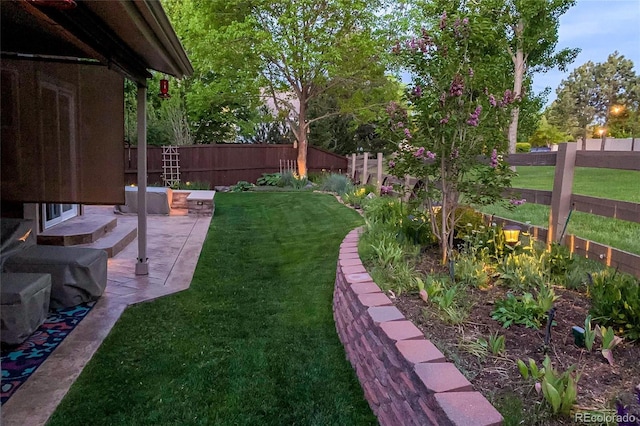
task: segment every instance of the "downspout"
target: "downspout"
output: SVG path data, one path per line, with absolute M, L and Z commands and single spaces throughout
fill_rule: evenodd
M 138 256 L 135 269 L 135 275 L 148 275 L 147 240 L 147 199 L 146 195 L 147 187 L 147 134 L 146 111 L 146 86 L 138 82 L 137 99 L 137 132 L 138 174 L 137 178 L 138 186 Z

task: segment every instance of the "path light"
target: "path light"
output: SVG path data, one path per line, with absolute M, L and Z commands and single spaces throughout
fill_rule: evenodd
M 519 242 L 519 235 L 521 231 L 520 227 L 516 225 L 508 225 L 503 227 L 502 231 L 504 235 L 506 243 L 510 245 L 514 245 Z

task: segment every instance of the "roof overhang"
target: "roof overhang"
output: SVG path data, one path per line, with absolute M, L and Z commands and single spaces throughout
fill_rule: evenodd
M 149 0 L 124 0 L 96 1 L 76 0 L 77 7 L 66 10 L 34 4 L 26 0 L 1 1 L 1 48 L 3 56 L 27 57 L 37 60 L 80 61 L 84 63 L 91 61 L 103 64 L 142 84 L 150 77 L 149 70 L 154 70 L 180 78 L 191 75 L 193 70 L 188 58 L 159 1 Z

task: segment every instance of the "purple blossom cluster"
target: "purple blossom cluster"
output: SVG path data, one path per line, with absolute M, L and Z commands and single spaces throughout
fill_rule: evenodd
M 498 165 L 498 159 L 497 150 L 493 148 L 491 156 L 490 165 L 492 168 L 496 168 Z
M 474 112 L 470 114 L 468 121 L 467 119 L 467 124 L 474 127 L 477 127 L 479 123 L 479 117 L 482 110 L 482 108 L 479 104 L 474 111 Z
M 412 137 L 410 130 L 408 128 L 404 128 L 404 134 L 407 139 L 411 139 Z
M 393 189 L 393 187 L 391 186 L 382 185 L 380 189 L 381 195 L 388 195 L 392 193 Z
M 454 31 L 454 35 L 459 38 L 463 36 L 464 36 L 465 30 L 468 25 L 469 21 L 469 19 L 465 17 L 464 19 L 457 18 L 454 22 L 453 27 Z M 441 29 L 443 29 L 442 26 Z M 446 26 L 446 21 L 445 24 Z
M 457 74 L 456 74 L 450 86 L 449 92 L 449 96 L 453 97 L 457 97 L 462 96 L 464 88 L 464 81 L 461 75 Z
M 391 169 L 395 168 L 396 163 L 394 162 L 396 161 L 390 160 L 388 163 L 389 168 Z
M 524 199 L 512 199 L 510 200 L 510 204 L 517 206 L 522 205 L 526 203 L 526 199 L 522 198 Z
M 441 119 L 439 123 L 442 124 L 446 124 L 448 123 L 450 118 L 449 114 L 447 114 L 447 116 Z
M 500 108 L 503 108 L 508 105 L 513 103 L 516 99 L 513 92 L 511 90 L 507 89 L 504 93 L 502 98 L 498 104 Z
M 492 107 L 496 107 L 497 105 L 497 103 L 494 95 L 492 94 L 490 94 L 489 97 L 489 102 Z
M 446 28 L 447 14 L 445 10 L 441 15 L 439 25 L 440 30 L 444 30 Z
M 436 155 L 430 151 L 425 151 L 425 147 L 420 147 L 414 154 L 415 158 L 420 158 L 435 159 Z
M 413 90 L 412 93 L 415 98 L 419 98 L 422 97 L 422 89 L 420 85 L 416 85 Z

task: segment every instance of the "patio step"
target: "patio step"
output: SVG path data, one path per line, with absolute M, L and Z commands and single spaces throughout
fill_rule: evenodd
M 113 257 L 130 244 L 137 236 L 137 227 L 135 223 L 127 223 L 119 225 L 114 229 L 106 234 L 101 238 L 93 243 L 78 245 L 78 247 L 84 247 L 102 249 L 106 251 L 109 258 Z
M 101 215 L 84 215 L 70 219 L 47 230 L 38 235 L 37 239 L 37 243 L 43 245 L 51 245 L 68 246 L 94 243 L 116 227 L 118 219 L 111 216 Z

